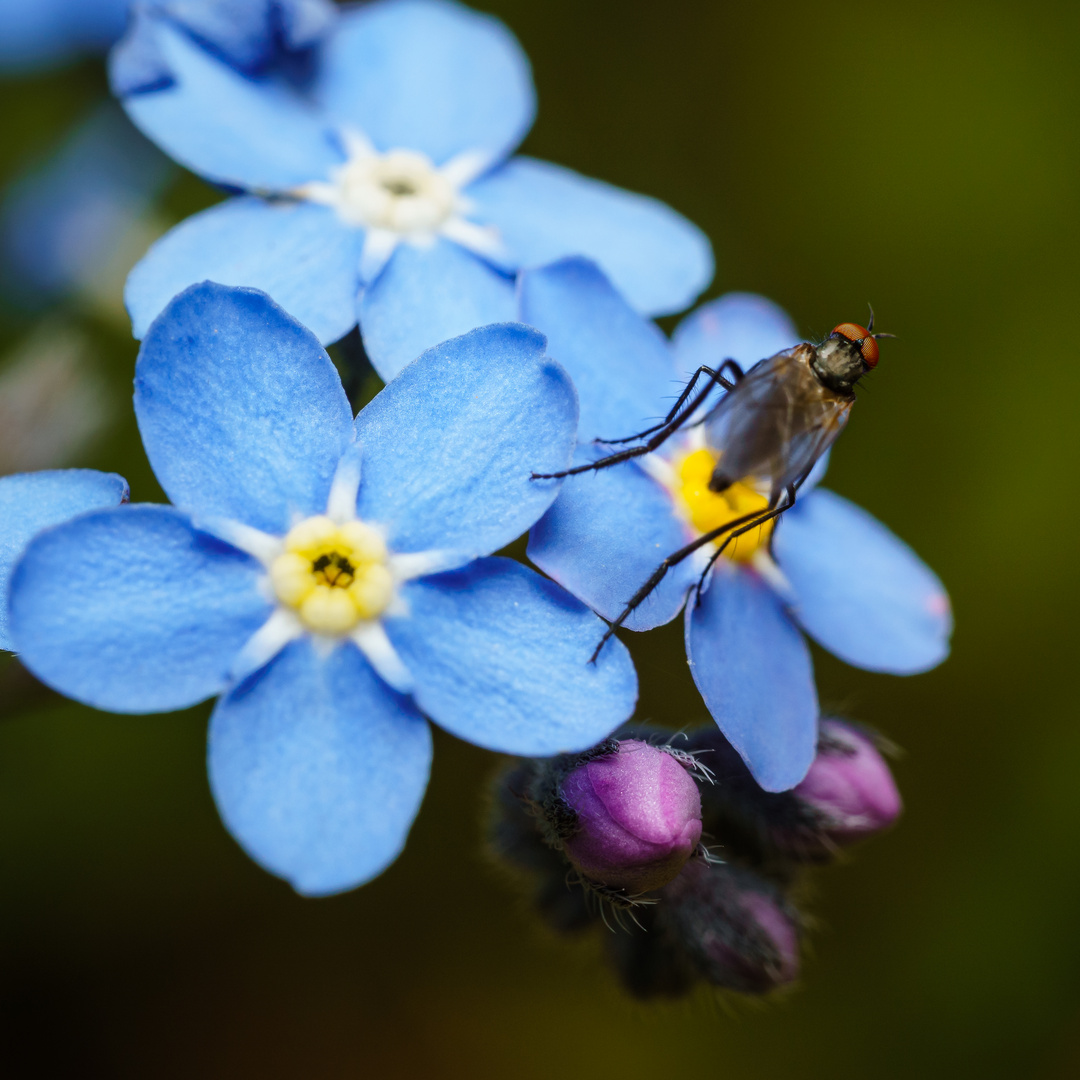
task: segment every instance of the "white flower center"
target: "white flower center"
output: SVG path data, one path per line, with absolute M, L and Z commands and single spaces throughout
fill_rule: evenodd
M 437 232 L 458 207 L 458 193 L 450 182 L 423 154 L 406 150 L 395 150 L 381 156 L 353 158 L 337 170 L 333 179 L 338 189 L 337 210 L 348 224 L 380 228 L 406 235 Z
M 462 190 L 481 174 L 492 161 L 486 153 L 466 151 L 437 167 L 429 157 L 415 150 L 401 149 L 379 152 L 363 134 L 350 130 L 341 133 L 347 156 L 345 163 L 331 169 L 328 180 L 311 181 L 293 190 L 292 195 L 333 209 L 344 224 L 367 231 L 361 257 L 361 276 L 367 281 L 373 280 L 401 241 L 423 248 L 442 236 L 482 256 L 499 259 L 504 253 L 497 229 L 468 219 L 473 206 Z

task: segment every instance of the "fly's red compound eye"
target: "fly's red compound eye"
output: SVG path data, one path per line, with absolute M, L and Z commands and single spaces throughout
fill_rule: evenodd
M 879 358 L 879 348 L 876 340 L 867 329 L 857 324 L 849 323 L 843 323 L 834 328 L 830 336 L 841 336 L 859 345 L 861 354 L 868 367 L 872 368 L 876 366 Z

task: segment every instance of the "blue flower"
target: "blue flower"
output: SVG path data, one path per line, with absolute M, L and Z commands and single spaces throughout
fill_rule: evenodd
M 378 0 L 343 12 L 323 41 L 312 80 L 303 93 L 281 77 L 250 78 L 203 49 L 163 18 L 147 18 L 143 31 L 169 66 L 169 87 L 141 91 L 120 72 L 114 86 L 136 124 L 183 165 L 243 194 L 188 219 L 157 243 L 131 274 L 126 297 L 137 338 L 176 292 L 202 278 L 263 289 L 327 343 L 339 339 L 359 320 L 368 354 L 387 380 L 423 349 L 474 327 L 515 318 L 513 275 L 518 268 L 580 253 L 596 259 L 640 312 L 658 314 L 684 309 L 712 277 L 711 248 L 699 230 L 662 203 L 524 156 L 508 157 L 530 128 L 536 107 L 528 62 L 502 23 L 445 0 Z
M 101 291 L 110 281 L 117 289 L 130 262 L 122 262 L 143 215 L 174 169 L 170 162 L 132 126 L 114 103 L 96 108 L 65 140 L 49 161 L 21 176 L 5 191 L 0 209 L 0 277 L 7 299 L 22 309 L 40 307 L 72 291 Z M 120 259 L 113 276 L 107 272 Z
M 687 654 L 695 682 L 717 723 L 767 791 L 787 790 L 802 780 L 815 755 L 818 709 L 810 656 L 800 629 L 849 664 L 876 671 L 907 675 L 934 667 L 947 656 L 951 622 L 948 599 L 940 582 L 910 549 L 864 511 L 831 492 L 814 488 L 826 468 L 823 458 L 777 526 L 770 554 L 768 529 L 746 535 L 716 563 L 698 602 L 685 602 L 711 550 L 674 567 L 651 596 L 626 621 L 627 628 L 641 631 L 669 622 L 684 606 Z M 667 412 L 675 393 L 699 365 L 717 366 L 729 356 L 747 367 L 799 340 L 784 313 L 762 298 L 734 293 L 705 305 L 682 321 L 671 342 L 633 311 L 592 263 L 569 260 L 520 276 L 521 318 L 547 335 L 550 349 L 574 379 L 581 406 L 579 462 L 601 456 L 591 439 L 622 437 L 643 429 Z M 689 428 L 643 459 L 568 479 L 552 508 L 531 531 L 528 556 L 555 580 L 611 621 L 662 560 L 701 533 L 766 504 L 764 496 L 740 483 L 720 497 L 706 488 L 715 460 L 704 446 L 700 426 Z
M 127 17 L 129 0 L 0 0 L 0 70 L 19 71 L 64 63 L 82 54 L 103 51 L 121 35 Z
M 566 467 L 574 444 L 577 409 L 572 385 L 534 330 L 518 325 L 489 326 L 436 347 L 414 361 L 353 420 L 337 371 L 315 337 L 259 291 L 203 283 L 176 297 L 150 329 L 137 362 L 135 407 L 148 458 L 174 506 L 138 505 L 87 515 L 38 537 L 15 569 L 11 593 L 12 630 L 25 664 L 49 685 L 97 708 L 136 713 L 179 709 L 220 693 L 209 734 L 209 779 L 224 822 L 254 859 L 307 894 L 352 888 L 381 872 L 400 852 L 427 785 L 432 746 L 425 713 L 450 732 L 489 749 L 533 755 L 589 747 L 633 710 L 637 677 L 621 646 L 595 668 L 586 663 L 601 620 L 556 585 L 515 561 L 487 556 L 524 532 L 550 506 L 558 487 L 529 482 L 531 470 Z
M 121 476 L 84 469 L 64 469 L 0 476 L 0 650 L 11 651 L 15 650 L 8 624 L 7 597 L 12 568 L 32 538 L 38 533 L 89 511 L 118 506 L 128 499 L 128 485 Z

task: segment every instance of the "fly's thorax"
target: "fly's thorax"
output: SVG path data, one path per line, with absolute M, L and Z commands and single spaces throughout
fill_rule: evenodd
M 839 336 L 832 336 L 820 345 L 807 347 L 811 349 L 810 366 L 817 378 L 829 389 L 840 395 L 851 395 L 855 384 L 869 369 L 858 342 Z

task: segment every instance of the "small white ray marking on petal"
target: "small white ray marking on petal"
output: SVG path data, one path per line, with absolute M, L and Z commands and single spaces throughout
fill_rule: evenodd
M 395 650 L 381 622 L 374 620 L 359 624 L 350 635 L 351 639 L 361 651 L 379 676 L 392 688 L 402 694 L 412 693 L 414 686 L 413 677 Z
M 636 459 L 638 466 L 649 476 L 667 489 L 672 491 L 679 480 L 671 461 L 656 453 L 650 453 Z
M 489 169 L 494 162 L 494 157 L 490 152 L 481 150 L 468 150 L 455 155 L 437 170 L 455 187 L 459 189 L 469 184 Z
M 343 638 L 317 633 L 310 633 L 310 639 L 314 652 L 319 659 L 324 661 L 342 644 Z
M 383 617 L 408 617 L 411 613 L 411 609 L 406 598 L 397 592 L 382 613 Z
M 771 556 L 765 547 L 757 549 L 751 557 L 751 564 L 760 577 L 778 594 L 785 603 L 793 606 L 796 602 L 795 590 L 780 567 Z
M 297 198 L 305 200 L 321 205 L 335 207 L 339 204 L 339 190 L 337 185 L 327 181 L 310 181 L 292 188 L 289 193 Z
M 360 258 L 359 270 L 361 279 L 368 284 L 372 284 L 384 268 L 401 240 L 401 235 L 389 230 L 370 226 L 366 233 Z
M 447 219 L 439 230 L 442 235 L 476 254 L 495 258 L 505 255 L 505 249 L 499 232 L 494 226 L 485 226 L 469 221 L 457 214 Z
M 284 550 L 282 538 L 264 532 L 248 525 L 227 518 L 200 518 L 192 522 L 197 530 L 212 535 L 230 545 L 252 556 L 267 566 Z
M 422 552 L 391 554 L 388 559 L 388 565 L 396 584 L 417 578 L 460 568 L 474 561 L 479 557 L 476 553 L 445 550 L 431 550 Z
M 361 130 L 354 126 L 344 126 L 339 129 L 338 134 L 347 157 L 351 159 L 360 159 L 378 156 L 378 152 L 370 138 Z
M 339 461 L 332 481 L 326 509 L 327 516 L 338 525 L 355 520 L 357 500 L 361 477 L 361 459 L 359 448 L 355 444 L 347 449 Z
M 246 643 L 235 658 L 230 668 L 229 675 L 237 683 L 269 663 L 286 645 L 304 634 L 304 628 L 294 612 L 279 606 Z

